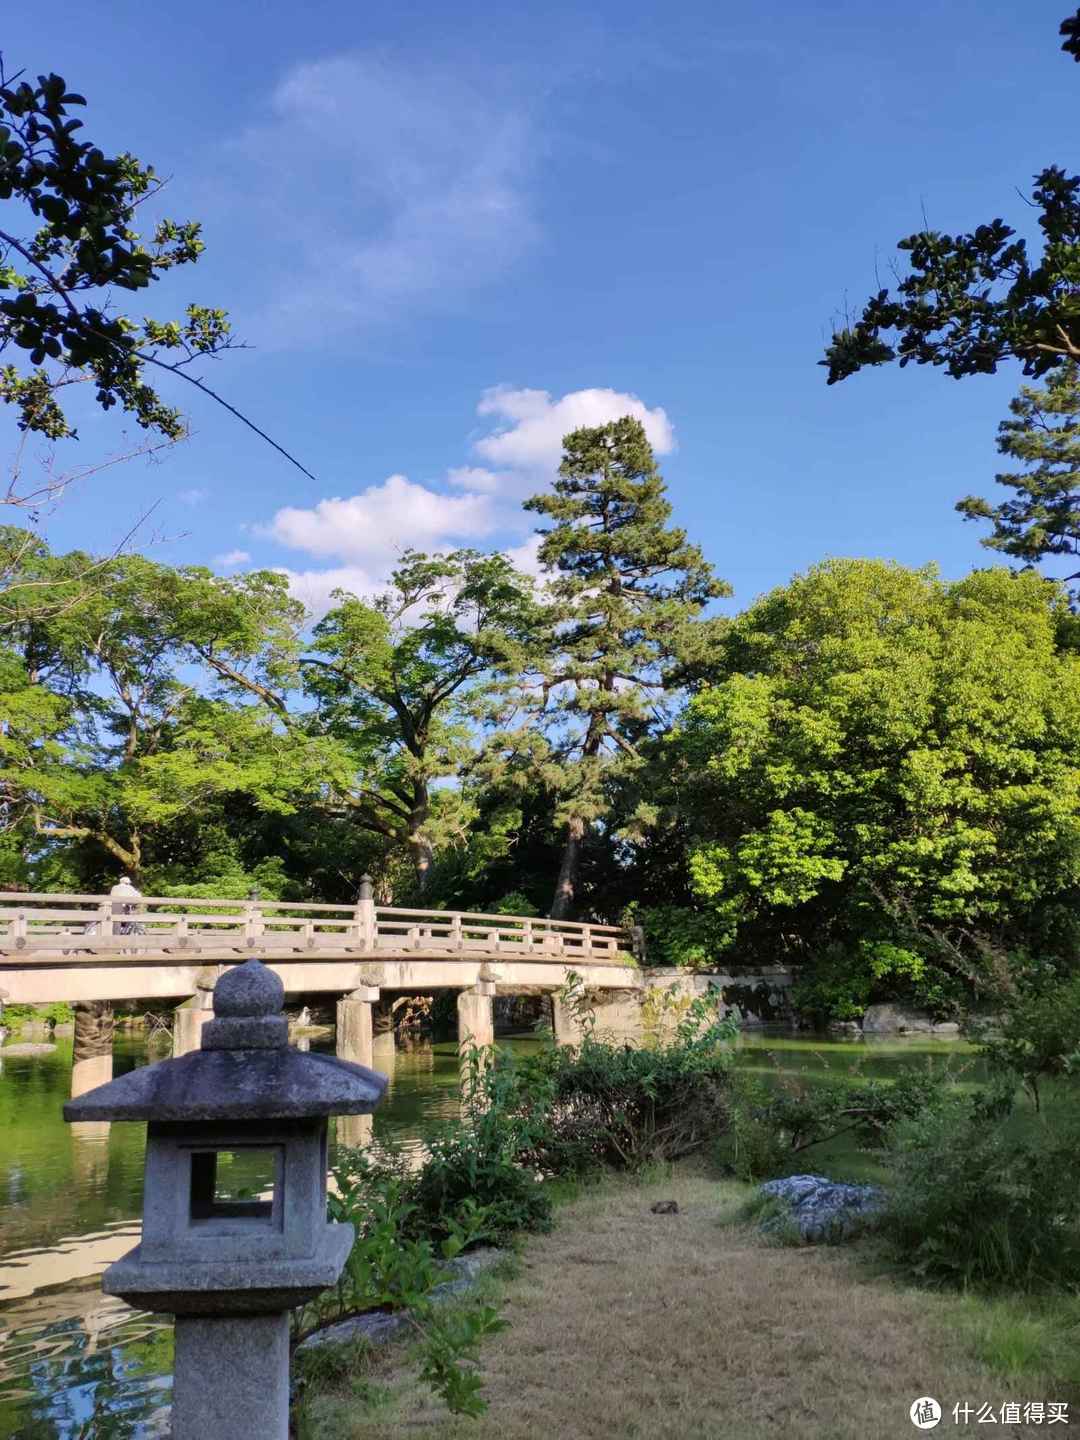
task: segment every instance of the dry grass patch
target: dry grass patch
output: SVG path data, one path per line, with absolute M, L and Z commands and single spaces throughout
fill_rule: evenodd
M 1047 1379 L 1012 1388 L 979 1364 L 949 1318 L 954 1301 L 870 1278 L 847 1250 L 767 1247 L 750 1226 L 731 1223 L 746 1190 L 688 1173 L 655 1184 L 608 1184 L 560 1209 L 556 1232 L 529 1241 L 519 1275 L 504 1286 L 503 1312 L 511 1327 L 485 1344 L 481 1364 L 490 1410 L 479 1422 L 452 1418 L 411 1381 L 407 1357 L 400 1347 L 377 1357 L 367 1381 L 391 1388 L 392 1402 L 367 1411 L 352 1393 L 330 1391 L 308 1400 L 300 1433 L 304 1440 L 394 1440 L 413 1435 L 445 1440 L 523 1440 L 539 1435 L 579 1440 L 704 1440 L 716 1437 L 845 1440 L 917 1435 L 907 1413 L 914 1397 L 933 1394 L 947 1409 L 939 1432 L 959 1433 L 950 1413 L 953 1404 L 1073 1398 Z M 653 1215 L 649 1206 L 664 1197 L 678 1200 L 679 1215 Z M 1043 1434 L 1045 1427 L 994 1425 L 997 1435 Z

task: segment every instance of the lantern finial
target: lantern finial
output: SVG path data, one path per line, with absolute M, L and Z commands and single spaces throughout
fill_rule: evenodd
M 203 1026 L 202 1049 L 207 1050 L 238 1049 L 272 1049 L 286 1046 L 288 1042 L 288 1021 L 282 1013 L 285 992 L 281 980 L 258 959 L 252 959 L 226 972 L 217 983 L 213 997 L 214 1019 Z

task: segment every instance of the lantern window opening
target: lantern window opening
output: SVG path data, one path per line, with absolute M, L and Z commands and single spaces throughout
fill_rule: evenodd
M 210 1225 L 222 1221 L 282 1228 L 282 1187 L 284 1164 L 284 1145 L 250 1144 L 230 1144 L 228 1148 L 194 1147 L 190 1149 L 190 1193 L 189 1216 L 192 1226 Z

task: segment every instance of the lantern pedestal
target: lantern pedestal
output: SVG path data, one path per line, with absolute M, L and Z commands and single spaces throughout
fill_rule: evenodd
M 236 1440 L 240 1435 L 276 1440 L 287 1440 L 289 1417 L 289 1328 L 287 1311 L 241 1318 L 178 1316 L 175 1325 L 175 1370 L 173 1404 L 172 1440 Z

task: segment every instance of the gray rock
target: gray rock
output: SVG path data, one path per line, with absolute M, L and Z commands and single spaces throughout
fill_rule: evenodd
M 766 1182 L 759 1187 L 759 1193 L 782 1202 L 786 1213 L 766 1219 L 761 1227 L 768 1233 L 779 1231 L 789 1224 L 794 1226 L 800 1238 L 807 1242 L 835 1242 L 852 1236 L 868 1226 L 879 1213 L 883 1202 L 883 1192 L 876 1186 L 844 1184 L 813 1175 L 798 1175 Z
M 404 1314 L 399 1312 L 372 1311 L 339 1322 L 308 1337 L 296 1348 L 302 1351 L 324 1345 L 347 1344 L 360 1339 L 372 1344 L 385 1343 L 410 1327 Z M 453 1278 L 435 1287 L 428 1297 L 438 1305 L 467 1290 L 475 1283 L 476 1277 L 503 1258 L 504 1251 L 486 1246 L 447 1263 L 445 1268 L 452 1272 Z
M 957 1036 L 960 1032 L 960 1025 L 956 1022 L 939 1022 L 934 1024 L 933 1031 L 934 1035 L 947 1036 Z
M 909 1010 L 896 1004 L 888 1003 L 869 1006 L 864 1015 L 862 1025 L 864 1033 L 930 1033 L 934 1026 L 929 1015 L 924 1012 Z
M 53 1054 L 57 1049 L 56 1044 L 23 1042 L 4 1046 L 0 1050 L 0 1059 L 11 1057 Z

